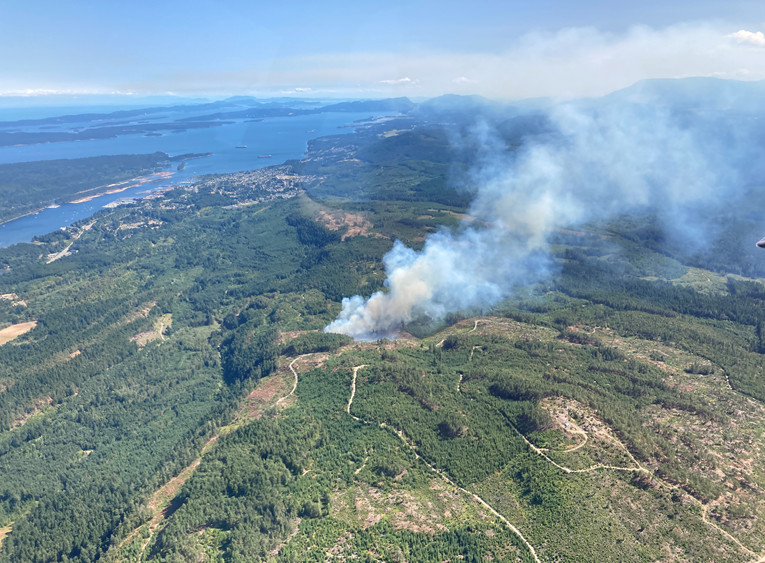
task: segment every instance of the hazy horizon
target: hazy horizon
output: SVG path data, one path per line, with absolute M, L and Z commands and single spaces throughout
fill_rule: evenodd
M 345 2 L 301 3 L 287 7 L 232 2 L 220 7 L 200 2 L 150 4 L 142 1 L 124 7 L 84 1 L 65 7 L 49 0 L 37 3 L 34 10 L 21 4 L 0 6 L 0 101 L 4 98 L 62 99 L 57 96 L 116 95 L 131 99 L 153 96 L 224 98 L 231 95 L 290 96 L 332 99 L 406 97 L 430 98 L 445 93 L 482 95 L 494 99 L 520 99 L 538 97 L 570 98 L 600 96 L 648 78 L 714 77 L 749 81 L 765 79 L 764 37 L 759 5 L 747 1 L 727 2 L 724 9 L 716 2 L 643 3 L 638 7 L 606 5 L 591 0 L 572 6 L 560 1 L 502 3 L 486 0 L 466 6 L 458 2 L 389 3 L 385 9 L 372 10 Z
M 206 104 L 237 97 L 251 97 L 267 102 L 278 100 L 310 101 L 318 104 L 362 100 L 377 100 L 404 97 L 415 103 L 420 103 L 443 96 L 452 95 L 468 97 L 481 97 L 487 100 L 510 104 L 538 99 L 543 100 L 548 99 L 554 102 L 561 102 L 581 99 L 600 98 L 629 88 L 645 81 L 656 80 L 679 80 L 698 78 L 707 78 L 728 82 L 765 82 L 765 78 L 757 81 L 732 78 L 689 76 L 670 79 L 641 79 L 624 87 L 611 90 L 602 94 L 590 96 L 547 96 L 516 98 L 490 97 L 468 92 L 458 94 L 452 91 L 447 91 L 431 96 L 395 95 L 363 96 L 328 96 L 306 95 L 281 96 L 246 92 L 218 95 L 183 96 L 172 94 L 148 94 L 144 95 L 124 94 L 80 94 L 76 95 L 59 93 L 35 94 L 20 96 L 0 96 L 0 109 L 10 112 L 17 110 L 30 113 L 19 118 L 33 118 L 38 113 L 48 109 L 57 110 L 83 111 L 82 108 L 97 108 L 99 112 L 107 113 L 127 108 L 160 107 L 164 106 Z M 6 118 L 0 116 L 0 121 Z

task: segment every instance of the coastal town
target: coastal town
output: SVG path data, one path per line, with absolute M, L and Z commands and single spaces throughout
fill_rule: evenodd
M 295 174 L 292 167 L 288 165 L 268 167 L 256 170 L 219 175 L 207 179 L 187 188 L 196 191 L 209 189 L 211 194 L 218 194 L 237 200 L 234 204 L 225 207 L 233 208 L 295 197 L 304 192 L 304 186 L 322 178 L 316 176 Z

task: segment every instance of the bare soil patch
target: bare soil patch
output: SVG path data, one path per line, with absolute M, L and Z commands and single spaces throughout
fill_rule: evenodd
M 32 321 L 28 322 L 15 324 L 0 330 L 0 345 L 5 344 L 30 331 L 37 326 L 37 321 Z
M 158 338 L 158 335 L 153 331 L 147 331 L 145 332 L 138 333 L 130 338 L 130 341 L 136 342 L 139 348 L 143 347 L 148 343 Z
M 580 237 L 584 237 L 589 236 L 587 232 L 573 230 L 567 229 L 558 229 L 558 233 L 565 234 Z
M 395 529 L 431 534 L 446 530 L 453 519 L 477 519 L 478 506 L 447 486 L 435 479 L 428 491 L 411 491 L 399 490 L 385 491 L 365 484 L 361 484 L 350 489 L 336 494 L 332 500 L 332 516 L 339 519 L 366 529 L 387 518 Z
M 280 333 L 280 343 L 285 344 L 289 341 L 302 335 L 307 334 L 310 332 L 318 332 L 318 330 L 311 331 L 305 330 L 301 330 L 303 331 L 297 330 L 299 331 L 287 331 Z
M 147 227 L 154 229 L 158 228 L 164 224 L 162 221 L 154 219 L 150 219 L 144 222 L 128 223 L 120 224 L 117 230 L 127 230 L 136 229 L 140 228 Z
M 360 351 L 375 350 L 394 350 L 398 348 L 411 348 L 420 346 L 423 343 L 407 332 L 402 330 L 395 336 L 395 340 L 366 341 L 368 342 L 358 341 L 343 347 L 338 351 L 338 355 L 346 351 L 356 350 Z
M 131 342 L 135 341 L 140 349 L 150 342 L 157 340 L 164 340 L 164 333 L 172 324 L 172 314 L 166 314 L 156 320 L 154 324 L 153 330 L 138 333 L 130 338 Z
M 295 362 L 295 368 L 300 364 L 306 365 L 309 369 L 313 369 L 323 367 L 325 363 L 333 354 L 327 353 L 313 353 L 304 357 L 300 359 L 300 362 Z
M 369 232 L 374 226 L 360 214 L 344 213 L 331 214 L 325 211 L 321 211 L 317 220 L 323 222 L 328 229 L 335 231 L 343 227 L 348 227 L 348 230 L 343 235 L 341 240 L 345 240 L 356 236 L 371 236 L 379 238 L 388 238 L 381 234 Z
M 171 501 L 176 498 L 182 487 L 201 462 L 201 455 L 178 474 L 157 490 L 152 496 L 147 506 L 155 514 L 159 509 L 165 518 L 168 511 L 171 507 L 172 503 Z M 216 434 L 208 443 L 214 442 L 218 438 Z
M 0 300 L 11 301 L 12 306 L 26 306 L 27 304 L 25 300 L 20 299 L 16 293 L 10 293 L 6 294 L 0 294 Z
M 261 379 L 256 387 L 244 400 L 235 418 L 235 422 L 244 421 L 250 419 L 259 419 L 270 405 L 272 406 L 276 398 L 284 395 L 290 388 L 291 383 L 286 372 L 281 372 L 271 376 Z

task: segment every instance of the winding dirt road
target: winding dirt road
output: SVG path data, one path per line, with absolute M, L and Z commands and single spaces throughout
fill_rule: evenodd
M 346 412 L 355 420 L 358 421 L 361 420 L 350 413 L 350 409 L 354 398 L 355 397 L 356 385 L 357 374 L 358 370 L 368 366 L 365 363 L 364 365 L 360 365 L 353 368 L 353 378 L 351 388 L 351 393 L 348 404 L 346 408 Z
M 532 555 L 536 563 L 542 563 L 538 557 L 534 548 L 523 535 L 520 530 L 516 527 L 506 518 L 476 494 L 455 484 L 449 477 L 429 463 L 418 454 L 415 446 L 408 441 L 402 431 L 389 427 L 412 451 L 417 459 L 421 460 L 431 471 L 435 473 L 454 488 L 471 497 L 478 502 L 506 525 L 511 531 L 517 535 L 526 546 Z M 360 419 L 349 412 L 355 395 L 355 385 L 358 370 L 368 365 L 360 365 L 353 368 L 352 392 L 346 410 L 349 415 L 355 420 L 367 424 L 371 423 Z M 380 423 L 380 428 L 388 428 L 384 423 Z
M 694 504 L 700 507 L 702 512 L 701 521 L 716 530 L 753 558 L 750 563 L 765 563 L 765 554 L 758 554 L 744 545 L 736 538 L 728 532 L 710 520 L 708 514 L 710 506 L 697 499 L 679 486 L 671 484 L 659 478 L 651 471 L 642 466 L 620 440 L 614 437 L 613 439 L 618 446 L 623 449 L 635 465 L 634 467 L 623 467 L 597 464 L 585 469 L 574 470 L 557 463 L 544 453 L 546 450 L 536 447 L 513 425 L 514 429 L 535 453 L 541 456 L 553 465 L 566 473 L 586 473 L 602 469 L 618 471 L 641 472 L 656 480 L 659 484 L 669 490 L 680 492 Z M 727 385 L 732 391 L 737 392 L 730 384 L 727 372 L 723 370 Z M 585 445 L 586 441 L 576 447 L 560 453 L 569 453 Z M 587 437 L 586 432 L 577 426 L 576 428 Z
M 643 473 L 653 478 L 664 487 L 670 490 L 678 491 L 684 495 L 694 504 L 700 507 L 702 513 L 701 520 L 706 524 L 716 530 L 738 546 L 742 550 L 752 557 L 751 563 L 765 563 L 765 555 L 759 555 L 744 545 L 728 532 L 710 520 L 708 514 L 710 506 L 697 499 L 677 485 L 673 485 L 659 478 L 652 472 L 641 465 L 622 442 L 614 437 L 614 441 L 629 457 L 634 464 L 634 467 L 625 467 L 597 464 L 588 468 L 575 470 L 561 465 L 550 458 L 545 452 L 549 450 L 535 446 L 512 424 L 513 428 L 529 447 L 533 451 L 545 459 L 551 464 L 567 474 L 576 473 L 586 473 L 602 469 L 618 471 L 638 472 Z M 584 435 L 584 441 L 573 448 L 558 453 L 570 453 L 584 447 L 588 442 L 588 435 L 584 430 L 572 423 L 575 428 L 575 432 Z M 728 387 L 733 391 L 736 390 L 731 386 L 727 373 L 723 370 Z M 462 372 L 456 389 L 461 393 Z M 473 352 L 478 347 L 474 346 L 470 356 L 472 362 Z M 474 327 L 470 332 L 477 328 L 477 320 Z M 445 341 L 443 340 L 438 344 L 440 345 Z M 403 440 L 403 435 L 399 435 Z M 431 467 L 434 471 L 438 471 Z
M 473 328 L 465 332 L 464 334 L 468 334 L 474 332 L 477 328 L 478 324 L 478 320 L 475 320 Z M 441 347 L 445 341 L 447 339 L 445 338 L 436 344 L 436 347 Z
M 298 382 L 298 374 L 296 370 L 295 370 L 293 366 L 297 360 L 311 354 L 303 354 L 293 359 L 289 365 L 289 368 L 292 372 L 294 376 L 294 382 L 292 390 L 286 395 L 278 400 L 275 404 L 278 405 L 293 395 L 296 389 Z

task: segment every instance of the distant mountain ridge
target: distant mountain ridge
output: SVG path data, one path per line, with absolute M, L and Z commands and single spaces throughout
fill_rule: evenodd
M 724 110 L 733 109 L 742 110 L 761 109 L 765 108 L 765 81 L 751 81 L 729 80 L 711 77 L 691 77 L 678 79 L 650 79 L 642 80 L 628 87 L 603 96 L 600 100 L 607 102 L 666 105 L 674 108 L 695 109 L 702 108 Z
M 411 113 L 416 117 L 429 120 L 436 119 L 462 124 L 474 121 L 479 118 L 497 122 L 519 114 L 518 109 L 508 103 L 489 99 L 478 95 L 466 95 L 446 94 L 428 100 L 417 105 Z
M 345 102 L 329 105 L 318 109 L 322 111 L 335 112 L 362 112 L 366 111 L 379 112 L 391 112 L 406 113 L 418 106 L 406 97 L 399 97 L 380 100 L 366 100 Z

